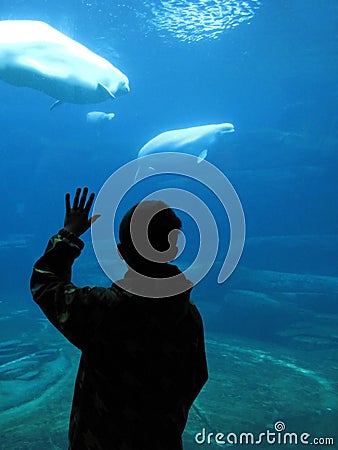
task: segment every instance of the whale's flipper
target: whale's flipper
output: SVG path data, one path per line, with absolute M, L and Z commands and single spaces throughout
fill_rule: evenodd
M 98 86 L 106 92 L 110 97 L 114 99 L 116 98 L 114 94 L 104 85 L 100 82 L 98 82 Z
M 51 105 L 50 110 L 51 111 L 56 107 L 63 103 L 62 100 L 58 100 L 56 101 Z
M 134 183 L 136 183 L 139 179 L 140 171 L 140 167 L 138 167 L 137 171 L 134 178 Z
M 136 173 L 134 180 L 134 182 L 137 182 L 142 178 L 146 176 L 151 176 L 149 175 L 157 170 L 154 167 L 150 166 L 146 167 L 142 166 L 139 166 Z
M 209 150 L 205 149 L 199 154 L 197 162 L 198 164 L 206 158 L 208 151 Z

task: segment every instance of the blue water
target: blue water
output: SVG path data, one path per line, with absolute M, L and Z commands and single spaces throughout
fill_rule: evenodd
M 312 431 L 318 436 L 331 436 L 338 442 L 337 352 L 338 348 L 338 264 L 337 153 L 338 135 L 337 40 L 338 4 L 332 0 L 184 1 L 28 1 L 13 0 L 0 7 L 0 19 L 31 19 L 44 21 L 106 58 L 129 76 L 131 93 L 97 105 L 64 104 L 49 112 L 53 100 L 41 92 L 0 82 L 1 165 L 0 180 L 2 213 L 0 223 L 0 341 L 19 341 L 7 346 L 8 352 L 28 341 L 40 351 L 46 345 L 60 352 L 42 360 L 54 378 L 44 377 L 38 366 L 29 367 L 30 379 L 25 381 L 0 370 L 0 410 L 4 411 L 0 429 L 0 449 L 66 449 L 67 416 L 72 392 L 72 377 L 65 379 L 65 399 L 56 391 L 53 408 L 34 403 L 58 377 L 76 369 L 77 355 L 49 326 L 31 300 L 28 284 L 33 263 L 42 252 L 49 237 L 63 226 L 64 193 L 84 184 L 97 193 L 113 172 L 136 157 L 139 150 L 149 139 L 166 130 L 223 122 L 232 122 L 237 130 L 206 157 L 227 176 L 240 198 L 246 218 L 247 234 L 242 258 L 232 276 L 223 284 L 217 284 L 217 276 L 229 244 L 229 223 L 219 201 L 202 187 L 183 179 L 176 184 L 201 197 L 213 213 L 220 235 L 219 249 L 216 261 L 209 273 L 194 289 L 194 299 L 205 320 L 210 379 L 192 411 L 184 441 L 186 450 L 202 447 L 194 442 L 194 434 L 204 427 L 212 431 L 262 431 L 283 419 L 289 431 Z M 78 284 L 110 284 L 93 255 L 89 233 L 85 252 L 75 266 L 74 279 Z M 197 227 L 185 214 L 185 234 L 194 237 L 179 261 L 184 265 L 192 260 L 196 252 Z M 116 113 L 114 120 L 98 126 L 86 123 L 86 113 L 94 110 Z M 119 219 L 127 207 L 140 199 L 141 187 L 125 200 L 117 214 Z M 20 405 L 21 426 L 15 425 L 13 406 Z M 44 411 L 47 425 L 41 424 L 38 411 Z M 22 349 L 16 354 L 24 358 L 30 352 Z

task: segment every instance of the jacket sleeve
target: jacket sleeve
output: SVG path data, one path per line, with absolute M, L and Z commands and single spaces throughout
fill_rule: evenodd
M 60 230 L 58 234 L 52 237 L 49 241 L 44 255 L 35 263 L 30 283 L 31 291 L 34 299 L 49 320 L 69 341 L 81 349 L 94 342 L 98 339 L 98 331 L 103 317 L 105 308 L 114 304 L 112 291 L 105 288 L 96 287 L 92 288 L 86 287 L 80 288 L 75 286 L 71 281 L 71 269 L 75 258 L 79 256 L 84 246 L 82 241 L 64 230 Z

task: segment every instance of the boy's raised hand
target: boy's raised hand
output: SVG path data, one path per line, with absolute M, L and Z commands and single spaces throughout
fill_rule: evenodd
M 93 223 L 101 216 L 99 215 L 95 215 L 89 218 L 89 214 L 95 195 L 94 193 L 91 193 L 87 201 L 88 188 L 84 187 L 81 196 L 81 188 L 77 188 L 74 198 L 72 208 L 70 202 L 70 194 L 66 192 L 65 198 L 66 210 L 64 222 L 64 227 L 67 231 L 71 232 L 78 237 L 88 230 Z

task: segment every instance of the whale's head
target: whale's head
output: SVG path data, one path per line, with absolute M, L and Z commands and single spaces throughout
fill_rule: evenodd
M 120 96 L 126 94 L 130 92 L 129 81 L 127 77 L 125 76 L 123 77 L 122 77 L 118 84 L 117 89 L 115 94 L 118 96 Z
M 222 135 L 226 133 L 231 133 L 235 131 L 234 125 L 230 123 L 223 123 L 218 125 L 218 131 L 220 135 Z

